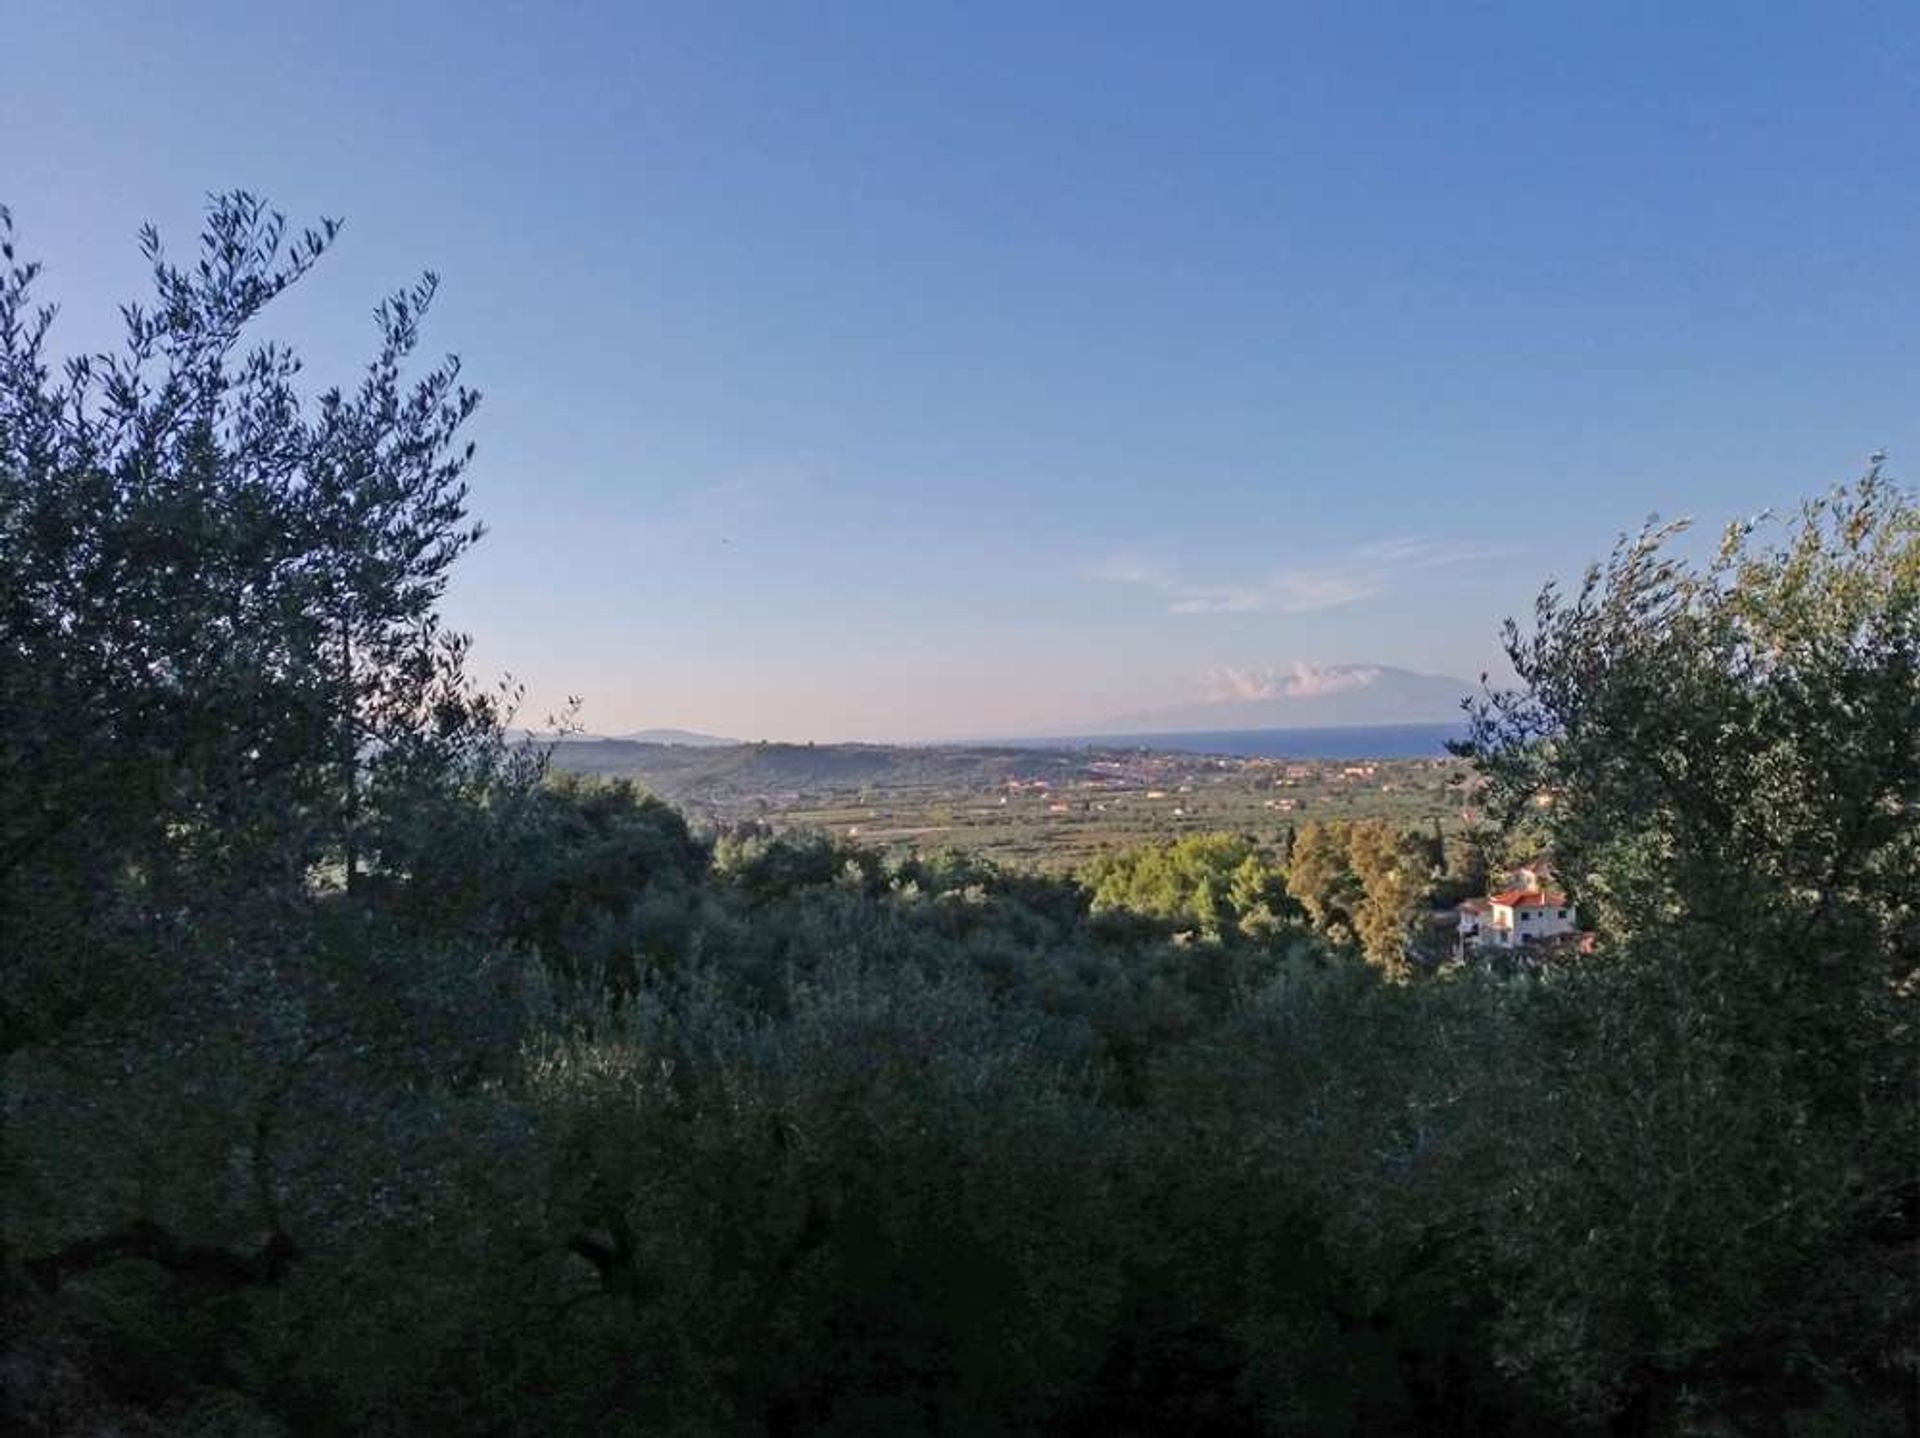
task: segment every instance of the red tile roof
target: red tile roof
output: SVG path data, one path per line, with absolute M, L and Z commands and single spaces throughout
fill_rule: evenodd
M 1532 891 L 1523 889 L 1513 889 L 1489 896 L 1491 903 L 1514 908 L 1531 907 L 1566 907 L 1567 901 L 1565 893 Z

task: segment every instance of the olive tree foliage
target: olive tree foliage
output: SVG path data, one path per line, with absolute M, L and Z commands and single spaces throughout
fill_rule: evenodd
M 369 810 L 365 797 L 451 759 L 493 728 L 498 705 L 468 691 L 460 671 L 465 641 L 440 629 L 433 611 L 450 565 L 479 532 L 464 519 L 466 448 L 457 435 L 477 402 L 451 358 L 412 381 L 403 376 L 435 285 L 431 276 L 378 307 L 378 350 L 359 387 L 302 403 L 297 356 L 272 342 L 243 348 L 248 328 L 271 301 L 313 268 L 338 229 L 332 222 L 294 236 L 258 199 L 238 193 L 213 200 L 197 260 L 176 266 L 151 228 L 142 234 L 155 296 L 125 309 L 121 350 L 57 361 L 49 351 L 54 311 L 32 297 L 39 267 L 16 256 L 9 218 L 0 229 L 0 702 L 9 741 L 0 757 L 0 906 L 30 906 L 34 922 L 7 925 L 39 956 L 34 984 L 5 983 L 5 1046 L 12 1047 L 89 998 L 80 918 L 125 903 L 133 927 L 252 893 L 259 909 L 303 889 L 317 864 L 355 873 Z
M 987 1431 L 1037 1422 L 1094 1360 L 1117 1280 L 1098 1258 L 1114 1223 L 1098 1158 L 1108 1129 L 1083 1068 L 1085 1042 L 1038 1013 L 998 1010 L 975 975 L 962 970 L 936 978 L 835 956 L 788 993 L 784 1016 L 773 1022 L 730 999 L 712 976 L 611 1009 L 591 990 L 572 990 L 529 1051 L 529 1094 L 548 1124 L 554 1242 L 569 1254 L 566 1339 L 616 1356 L 601 1386 L 642 1431 L 864 1432 Z
M 1764 520 L 1729 528 L 1711 562 L 1695 567 L 1671 552 L 1680 525 L 1651 527 L 1623 545 L 1569 597 L 1550 587 L 1541 597 L 1531 637 L 1508 625 L 1508 648 L 1524 688 L 1492 697 L 1477 713 L 1472 747 L 1492 782 L 1489 798 L 1511 818 L 1531 800 L 1544 799 L 1557 861 L 1603 936 L 1795 934 L 1816 972 L 1826 963 L 1896 972 L 1913 954 L 1912 876 L 1920 851 L 1914 813 L 1920 770 L 1920 510 L 1876 465 L 1863 480 L 1807 505 L 1780 546 L 1756 547 Z
M 1916 1383 L 1913 1327 L 1920 1317 L 1913 1137 L 1920 1129 L 1920 1064 L 1920 510 L 1877 460 L 1865 477 L 1807 505 L 1781 532 L 1762 520 L 1731 527 L 1710 559 L 1694 564 L 1675 551 L 1679 526 L 1652 527 L 1623 543 L 1570 594 L 1546 590 L 1529 635 L 1510 624 L 1507 647 L 1521 685 L 1479 704 L 1467 748 L 1489 780 L 1488 799 L 1512 822 L 1531 815 L 1599 943 L 1591 958 L 1572 958 L 1544 981 L 1523 1055 L 1532 1120 L 1514 1122 L 1514 1179 L 1499 1226 L 1510 1266 L 1509 1361 L 1574 1404 L 1617 1410 L 1632 1431 L 1670 1431 L 1696 1409 L 1763 1416 Z
M 293 352 L 247 338 L 265 308 L 320 261 L 337 226 L 295 232 L 252 195 L 212 198 L 197 257 L 175 264 L 151 228 L 140 239 L 152 271 L 152 299 L 124 307 L 121 348 L 59 361 L 52 352 L 55 311 L 35 299 L 39 268 L 16 253 L 10 216 L 0 211 L 0 1038 L 5 1105 L 0 1111 L 0 1230 L 10 1325 L 46 1316 L 13 1300 L 154 1270 L 200 1294 L 275 1289 L 299 1263 L 347 1235 L 418 1212 L 447 1174 L 441 1159 L 404 1159 L 420 1084 L 485 1070 L 487 1044 L 510 1058 L 511 1037 L 489 1028 L 486 954 L 396 943 L 352 889 L 364 875 L 407 881 L 400 819 L 422 796 L 528 785 L 539 764 L 501 739 L 507 695 L 476 692 L 463 673 L 465 642 L 435 618 L 449 566 L 479 534 L 465 516 L 463 428 L 477 401 L 451 358 L 412 374 L 432 276 L 377 308 L 375 356 L 358 385 L 304 398 Z

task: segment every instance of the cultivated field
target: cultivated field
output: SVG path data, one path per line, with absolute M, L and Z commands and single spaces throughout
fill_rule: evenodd
M 1227 831 L 1269 840 L 1306 820 L 1390 818 L 1410 827 L 1458 825 L 1469 798 L 1467 768 L 1455 760 L 1302 761 L 1103 749 L 1072 750 L 939 747 L 748 745 L 703 749 L 606 741 L 563 743 L 555 752 L 556 768 L 632 779 L 697 816 L 719 822 L 755 819 L 783 827 L 808 827 L 880 848 L 962 849 L 1017 866 L 1056 871 L 1075 867 L 1097 853 L 1146 840 L 1163 840 L 1194 832 Z

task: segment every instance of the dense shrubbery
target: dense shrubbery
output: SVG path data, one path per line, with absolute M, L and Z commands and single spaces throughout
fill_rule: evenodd
M 555 781 L 501 738 L 504 698 L 473 693 L 431 615 L 440 577 L 465 540 L 456 431 L 471 406 L 447 369 L 401 384 L 425 289 L 385 311 L 385 347 L 357 398 L 326 397 L 306 420 L 279 357 L 235 358 L 243 322 L 318 253 L 324 234 L 280 256 L 278 224 L 242 198 L 218 207 L 203 270 L 160 270 L 161 309 L 133 320 L 129 358 L 53 378 L 19 265 L 0 278 L 0 1059 L 0 1415 L 19 1432 L 1442 1434 L 1914 1431 L 1916 1290 L 1915 872 L 1920 872 L 1920 562 L 1912 503 L 1878 477 L 1807 514 L 1782 556 L 1742 549 L 1700 574 L 1637 545 L 1512 645 L 1523 689 L 1482 712 L 1473 748 L 1496 802 L 1533 817 L 1600 927 L 1599 952 L 1513 975 L 1406 964 L 1412 918 L 1436 881 L 1474 884 L 1486 858 L 1372 827 L 1302 830 L 1290 855 L 1226 837 L 1115 856 L 1074 885 L 946 855 L 895 861 L 819 838 L 746 829 L 704 836 L 631 787 Z
M 1138 913 L 1187 924 L 1200 934 L 1214 938 L 1233 933 L 1252 935 L 1273 930 L 1284 918 L 1300 912 L 1286 888 L 1284 867 L 1249 841 L 1225 835 L 1196 835 L 1162 846 L 1148 846 L 1100 857 L 1090 865 L 1084 876 L 1095 909 Z

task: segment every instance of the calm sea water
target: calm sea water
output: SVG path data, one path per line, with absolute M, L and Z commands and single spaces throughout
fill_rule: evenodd
M 1460 722 L 1435 723 L 1094 736 L 1021 741 L 1043 747 L 1115 747 L 1227 755 L 1238 757 L 1265 757 L 1313 760 L 1446 758 L 1445 741 L 1464 737 L 1466 730 Z

